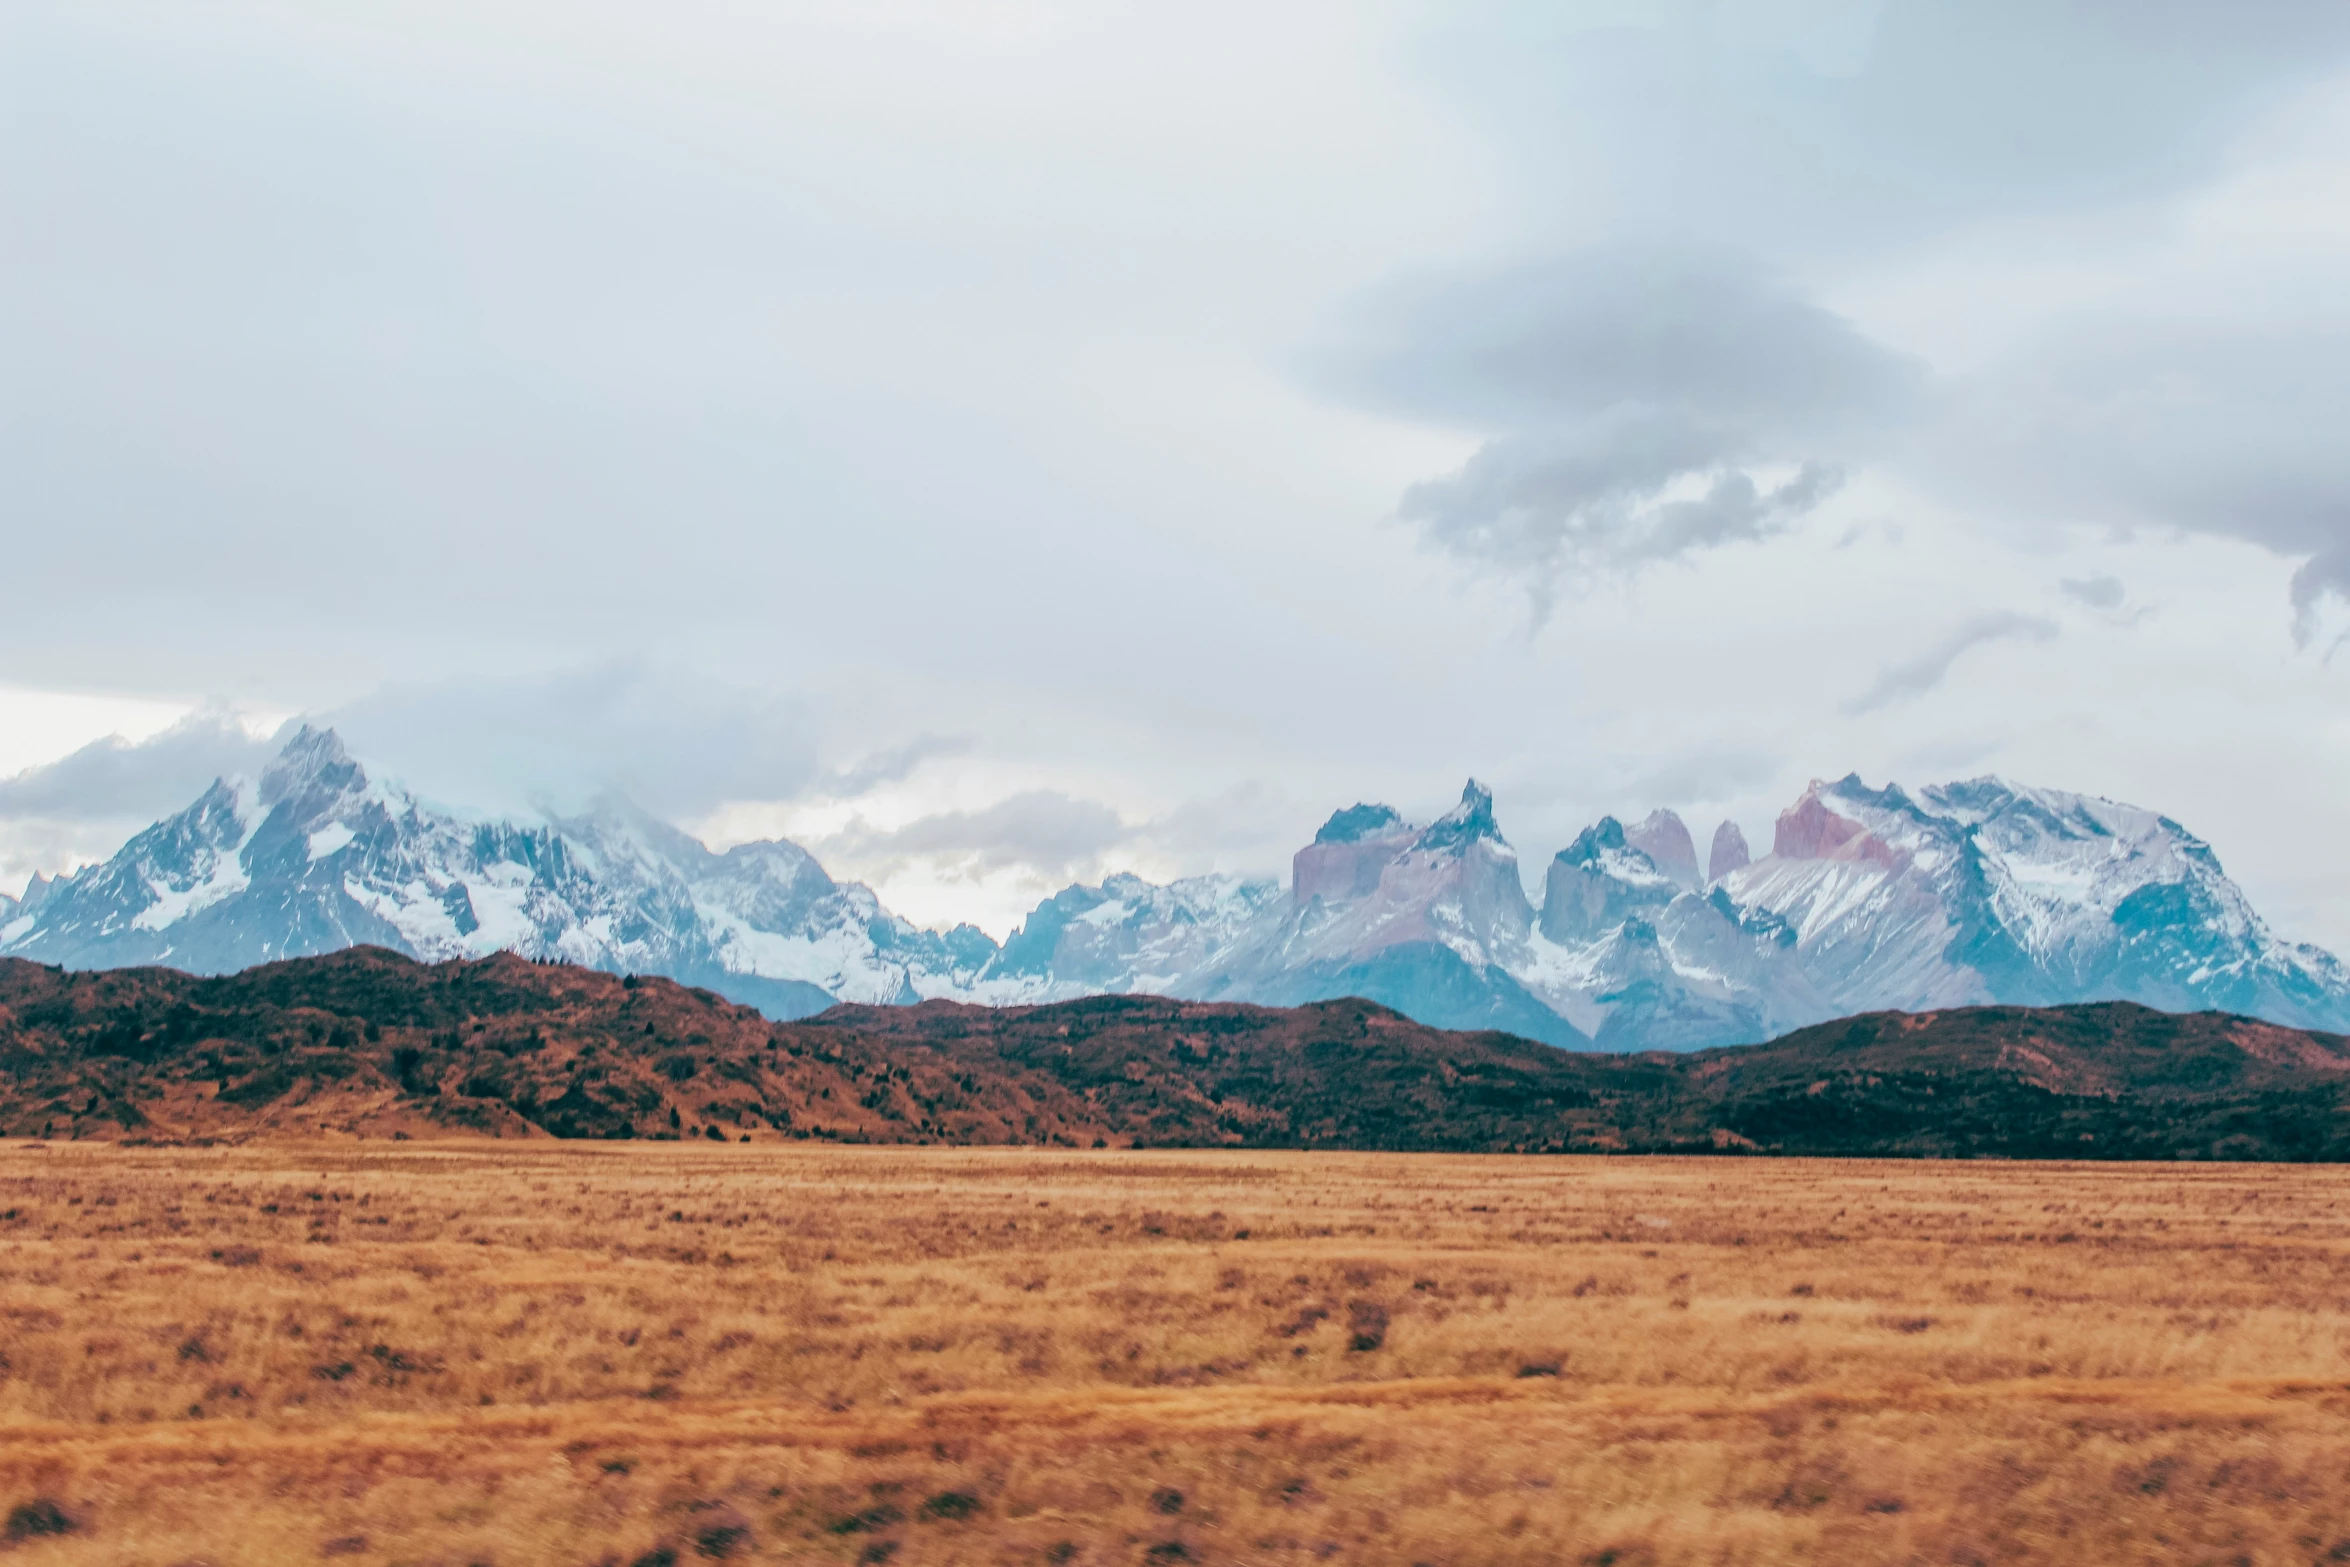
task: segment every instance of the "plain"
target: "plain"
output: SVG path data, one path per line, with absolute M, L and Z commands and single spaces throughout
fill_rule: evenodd
M 784 1144 L 339 1141 L 172 1148 L 0 1144 L 0 1503 L 12 1563 L 685 1564 L 779 1559 L 852 1562 L 2264 1562 L 2350 1559 L 2350 1171 L 2321 1167 L 857 1148 Z

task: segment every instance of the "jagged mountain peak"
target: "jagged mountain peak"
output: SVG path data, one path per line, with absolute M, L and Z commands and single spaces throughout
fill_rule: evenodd
M 1335 812 L 1315 835 L 1314 843 L 1352 843 L 1387 835 L 1404 827 L 1403 817 L 1392 807 L 1384 804 L 1359 803 Z
M 1466 782 L 1459 804 L 1420 833 L 1414 846 L 1423 850 L 1457 850 L 1475 842 L 1489 841 L 1506 849 L 1507 845 L 1496 822 L 1492 791 L 1472 777 Z
M 1773 857 L 1791 860 L 1869 861 L 1886 864 L 1902 863 L 1920 854 L 1935 862 L 1949 848 L 1950 824 L 1920 808 L 1897 783 L 1873 790 L 1855 772 L 1831 783 L 1813 780 L 1795 804 L 1779 815 L 1774 826 Z
M 943 933 L 917 928 L 786 840 L 756 840 L 716 852 L 671 824 L 609 796 L 575 819 L 458 817 L 369 778 L 330 728 L 303 727 L 287 741 L 260 781 L 228 780 L 134 838 L 111 860 L 0 901 L 0 952 L 85 968 L 161 963 L 206 973 L 367 942 L 434 959 L 509 951 L 678 978 L 791 1017 L 831 1004 L 929 998 L 1022 1003 L 1122 991 L 1278 1003 L 1362 994 L 1442 1026 L 1499 1027 L 1553 1041 L 1631 1048 L 1731 1043 L 1869 1008 L 2126 999 L 2169 1008 L 2219 1007 L 2306 1027 L 2350 1027 L 2350 973 L 2327 954 L 2273 937 L 2204 842 L 2155 811 L 1987 776 L 1919 789 L 1816 779 L 1778 820 L 1772 854 L 1753 862 L 1734 823 L 1718 828 L 1702 895 L 1686 825 L 1672 812 L 1598 820 L 1550 863 L 1538 921 L 1484 784 L 1470 779 L 1456 808 L 1423 830 L 1382 804 L 1337 810 L 1295 858 L 1293 882 L 1217 874 L 1161 884 L 1124 872 L 1049 897 L 1004 947 L 969 927 Z
M 1546 940 L 1564 947 L 1601 939 L 1638 913 L 1664 906 L 1681 890 L 1646 851 L 1632 844 L 1622 821 L 1610 814 L 1583 830 L 1568 847 L 1558 852 L 1547 871 L 1539 929 Z
M 1611 850 L 1621 851 L 1628 847 L 1625 829 L 1619 819 L 1612 815 L 1604 815 L 1595 823 L 1585 828 L 1571 844 L 1557 852 L 1556 859 L 1577 864 L 1594 864 L 1602 854 Z
M 304 723 L 261 773 L 260 799 L 268 807 L 291 799 L 343 794 L 367 788 L 367 775 L 350 756 L 338 734 L 332 728 L 322 729 Z

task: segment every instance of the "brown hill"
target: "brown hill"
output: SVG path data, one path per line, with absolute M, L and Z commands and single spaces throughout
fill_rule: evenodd
M 1775 1152 L 2040 1157 L 2197 1158 L 2340 1161 L 2350 1156 L 2350 1039 L 2219 1013 L 2167 1014 L 2125 1002 L 2049 1007 L 1978 1007 L 1923 1014 L 1875 1013 L 1803 1029 L 1762 1046 L 1689 1056 L 1690 1087 L 1711 1105 L 1714 1124 Z
M 2350 1041 L 2214 1014 L 2172 1016 L 2125 1004 L 1869 1015 L 1804 1030 L 1766 1045 L 1683 1056 L 1575 1054 L 1507 1035 L 1433 1030 L 1359 999 L 1286 1009 L 1125 996 L 1001 1010 L 934 1002 L 911 1008 L 839 1007 L 803 1024 L 776 1024 L 703 990 L 504 956 L 431 966 L 365 947 L 204 980 L 161 968 L 77 973 L 0 959 L 0 1131 L 12 1135 L 214 1138 L 293 1133 L 755 1139 L 1070 1145 L 1290 1146 L 1470 1150 L 1747 1151 L 1847 1155 L 2325 1159 L 2350 1158 Z

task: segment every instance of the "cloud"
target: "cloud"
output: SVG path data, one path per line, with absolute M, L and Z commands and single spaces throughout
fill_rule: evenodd
M 1558 436 L 1505 438 L 1487 444 L 1456 474 L 1414 485 L 1404 496 L 1398 516 L 1419 525 L 1427 541 L 1458 558 L 1512 574 L 1526 585 L 1540 609 L 1557 586 L 1733 543 L 1765 540 L 1810 511 L 1843 484 L 1841 468 L 1807 460 L 1789 477 L 1766 491 L 1736 462 L 1740 447 L 1731 438 L 1688 429 L 1631 432 L 1627 420 L 1608 419 Z
M 2189 322 L 2112 315 L 2076 322 L 2026 351 L 1952 383 L 1945 416 L 1918 442 L 1915 455 L 1923 471 L 1948 494 L 2042 526 L 2071 522 L 2124 527 L 2152 526 L 2240 539 L 2306 562 L 2294 580 L 2290 599 L 2303 634 L 2320 599 L 2350 595 L 2350 449 L 2339 436 L 2350 423 L 2350 388 L 2339 368 L 2350 359 L 2350 324 L 2308 319 L 2289 326 L 2239 322 Z
M 76 821 L 136 819 L 141 825 L 187 806 L 219 776 L 255 775 L 277 746 L 270 736 L 253 734 L 232 711 L 205 707 L 145 740 L 134 742 L 117 735 L 99 739 L 57 760 L 0 780 L 0 817 Z
M 2110 575 L 2098 575 L 2090 577 L 2061 579 L 2058 585 L 2064 596 L 2089 608 L 2109 611 L 2119 608 L 2125 597 L 2124 585 L 2118 578 Z
M 921 765 L 934 758 L 968 754 L 977 744 L 970 736 L 945 736 L 926 734 L 898 746 L 871 753 L 850 766 L 829 770 L 817 778 L 806 791 L 810 797 L 840 800 L 854 799 L 885 785 L 903 781 Z
M 2350 11 L 2327 0 L 2250 0 L 2223 6 L 2119 0 L 1821 0 L 1675 5 L 1626 0 L 1453 0 L 1415 57 L 1509 162 L 1524 203 L 1583 233 L 1641 229 L 1736 237 L 1781 258 L 1846 262 L 1904 250 L 1981 219 L 2147 201 L 2207 174 L 2231 129 L 2297 85 L 2322 75 L 2350 49 Z
M 2297 569 L 2289 585 L 2289 598 L 2293 611 L 2293 633 L 2296 646 L 2307 648 L 2314 635 L 2328 599 L 2339 605 L 2350 605 L 2350 542 L 2315 553 Z M 2327 653 L 2340 643 L 2338 637 Z
M 625 660 L 546 674 L 389 687 L 324 716 L 361 760 L 430 798 L 485 809 L 518 809 L 542 799 L 564 806 L 605 790 L 620 792 L 658 815 L 675 818 L 702 813 L 730 800 L 786 800 L 817 780 L 815 722 L 805 702 L 790 693 L 737 686 L 642 661 Z
M 2309 565 L 2293 592 L 2296 634 L 2308 641 L 2320 605 L 2348 606 L 2350 461 L 2337 434 L 2350 420 L 2350 330 L 2337 291 L 2349 170 L 2341 75 L 2350 65 L 2350 8 L 2307 0 L 2251 0 L 2242 6 L 1806 0 L 1800 4 L 1674 6 L 1603 0 L 1471 0 L 1449 9 L 1418 56 L 1513 174 L 1524 247 L 1571 246 L 1564 260 L 1476 276 L 1391 291 L 1376 301 L 1373 366 L 1347 388 L 1375 405 L 1502 439 L 1577 432 L 1615 403 L 1678 409 L 1717 438 L 1673 492 L 1771 460 L 1883 471 L 1991 529 L 2091 525 L 2170 528 L 2245 540 Z M 1563 530 L 1622 542 L 1581 556 L 1526 549 L 1516 526 L 1441 509 L 1437 547 L 1516 577 L 1613 570 L 1771 531 L 1751 526 L 1645 538 L 1611 489 Z M 1913 343 L 1964 370 L 1940 382 L 1898 371 Z M 1868 333 L 1835 312 L 1839 287 L 1867 314 Z M 1870 429 L 1837 428 L 1836 415 L 1877 415 Z
M 277 747 L 273 738 L 253 733 L 234 711 L 210 706 L 137 743 L 116 735 L 99 739 L 57 760 L 0 779 L 0 889 L 10 888 L 36 871 L 52 873 L 111 854 L 135 832 L 190 805 L 217 777 L 255 774 Z
M 1958 658 L 1978 647 L 2009 640 L 2051 641 L 2059 632 L 2052 621 L 2004 611 L 1968 621 L 1915 659 L 1886 668 L 1866 691 L 1843 704 L 1842 710 L 1849 715 L 1862 715 L 1925 695 L 1941 684 Z
M 1398 510 L 1436 549 L 1523 583 L 1541 604 L 1561 585 L 1774 534 L 1813 509 L 1841 486 L 1845 463 L 1916 402 L 1925 380 L 1921 367 L 1873 341 L 1757 262 L 1725 249 L 1650 245 L 1592 249 L 1529 265 L 1395 287 L 1369 300 L 1326 365 L 1330 382 L 1362 405 L 1482 430 L 1491 436 L 1458 472 L 1412 486 Z
M 1914 391 L 1921 370 L 1810 299 L 1789 279 L 1746 253 L 1726 247 L 1651 242 L 1594 246 L 1534 262 L 1399 283 L 1366 298 L 1325 361 L 1332 386 L 1366 405 L 1471 425 L 1525 426 L 1587 419 L 1626 406 L 1680 410 L 1696 419 L 1746 429 L 1771 442 L 1814 439 L 1873 423 Z
M 806 845 L 829 865 L 836 859 L 868 879 L 884 880 L 918 859 L 931 862 L 942 874 L 971 881 L 997 871 L 1021 870 L 1050 883 L 1098 879 L 1102 854 L 1134 837 L 1134 832 L 1111 807 L 1049 789 L 1018 793 L 981 809 L 932 814 L 891 829 L 875 828 L 859 819 L 840 831 Z

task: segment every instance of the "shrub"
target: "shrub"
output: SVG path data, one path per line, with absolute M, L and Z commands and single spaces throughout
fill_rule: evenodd
M 923 1503 L 919 1511 L 920 1517 L 930 1520 L 963 1520 L 975 1515 L 982 1507 L 979 1498 L 973 1494 L 949 1490 L 933 1496 Z
M 74 1532 L 78 1526 L 76 1520 L 55 1500 L 45 1497 L 37 1497 L 10 1510 L 0 1536 L 11 1543 L 42 1537 L 62 1536 Z

